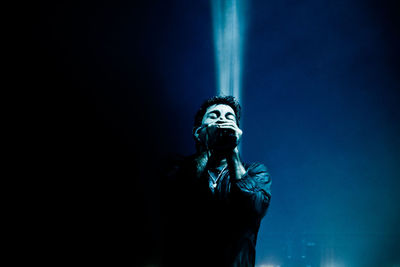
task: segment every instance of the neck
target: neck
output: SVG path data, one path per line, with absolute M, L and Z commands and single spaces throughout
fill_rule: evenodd
M 226 158 L 215 158 L 211 157 L 208 163 L 208 166 L 211 168 L 215 168 L 215 169 L 224 167 L 227 163 L 227 162 Z

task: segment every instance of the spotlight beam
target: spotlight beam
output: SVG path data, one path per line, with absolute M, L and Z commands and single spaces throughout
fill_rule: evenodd
M 233 95 L 240 103 L 241 93 L 241 81 L 242 55 L 244 43 L 244 0 L 211 0 L 212 10 L 214 42 L 215 60 L 217 75 L 217 95 Z

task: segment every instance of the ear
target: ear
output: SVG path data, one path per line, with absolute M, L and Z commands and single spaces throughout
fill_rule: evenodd
M 200 127 L 194 128 L 193 129 L 193 136 L 197 141 L 201 142 L 199 135 L 199 131 L 202 129 L 201 125 Z

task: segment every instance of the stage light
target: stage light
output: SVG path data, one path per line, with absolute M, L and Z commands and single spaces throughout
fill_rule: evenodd
M 211 0 L 213 20 L 215 60 L 217 75 L 217 95 L 233 95 L 240 103 L 241 91 L 242 56 L 244 45 L 245 23 L 244 12 L 245 8 L 244 4 L 245 0 Z

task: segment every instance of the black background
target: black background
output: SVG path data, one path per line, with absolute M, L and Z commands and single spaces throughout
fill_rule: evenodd
M 18 133 L 17 137 L 24 150 L 25 170 L 40 177 L 28 183 L 40 186 L 41 212 L 34 213 L 39 228 L 50 234 L 40 238 L 50 245 L 46 257 L 57 256 L 56 262 L 72 261 L 105 262 L 127 261 L 140 266 L 161 261 L 162 247 L 162 224 L 160 220 L 160 169 L 165 156 L 175 152 L 187 154 L 195 150 L 190 137 L 192 117 L 200 103 L 215 92 L 211 18 L 209 2 L 167 1 L 126 2 L 122 1 L 64 2 L 34 2 L 17 8 L 19 15 L 13 22 L 22 28 L 13 32 L 16 42 L 13 64 L 17 74 L 13 81 L 19 87 L 15 90 L 18 106 L 11 111 L 22 115 L 14 124 L 23 124 L 24 131 Z M 350 10 L 373 14 L 367 32 L 379 32 L 381 43 L 375 45 L 376 56 L 380 63 L 370 63 L 367 47 L 353 68 L 358 71 L 359 80 L 350 80 L 348 87 L 362 84 L 360 91 L 368 93 L 367 100 L 377 95 L 383 99 L 377 110 L 385 110 L 383 124 L 394 148 L 398 147 L 398 127 L 394 126 L 398 118 L 398 62 L 398 7 L 395 1 L 353 1 L 348 10 L 345 2 L 327 1 L 326 8 L 309 0 L 307 6 L 327 11 L 334 19 L 327 21 L 332 28 L 342 30 L 353 24 Z M 269 14 L 270 24 L 264 27 L 263 8 L 253 9 L 254 21 L 249 40 L 255 46 L 249 50 L 249 69 L 244 73 L 255 78 L 244 81 L 248 88 L 262 88 L 246 95 L 248 115 L 252 112 L 265 116 L 260 110 L 266 105 L 257 106 L 257 97 L 262 100 L 264 84 L 257 78 L 266 76 L 264 72 L 282 69 L 287 76 L 278 73 L 275 78 L 286 83 L 284 87 L 304 82 L 304 88 L 314 81 L 302 73 L 303 65 L 293 65 L 293 76 L 283 62 L 301 62 L 303 55 L 314 55 L 315 51 L 343 59 L 347 55 L 339 37 L 316 31 L 304 33 L 315 43 L 292 44 L 288 36 L 297 35 L 298 28 L 289 26 L 275 29 L 273 25 L 285 25 L 286 18 Z M 272 128 L 277 129 L 282 125 L 283 132 L 301 139 L 302 135 L 290 133 L 293 127 L 280 117 L 293 111 L 297 115 L 296 103 L 303 103 L 309 107 L 325 105 L 319 98 L 330 99 L 337 93 L 350 102 L 368 109 L 357 93 L 344 92 L 336 88 L 301 95 L 296 90 L 285 93 L 278 86 L 266 96 L 278 97 L 268 102 Z M 258 40 L 268 40 L 271 35 L 263 34 L 264 28 L 274 33 L 273 38 L 285 44 L 284 54 L 289 50 L 298 51 L 299 58 L 273 56 Z M 322 67 L 311 68 L 315 73 L 308 74 L 337 81 L 336 73 L 348 63 L 338 62 L 330 69 L 320 62 Z M 288 1 L 272 10 L 296 12 L 303 9 L 300 1 Z M 280 149 L 274 152 L 275 166 L 272 157 L 267 159 L 274 170 L 284 170 L 278 165 Z M 305 18 L 304 29 L 318 25 L 319 21 L 311 16 Z M 368 89 L 364 78 L 380 72 L 383 72 Z M 300 156 L 292 153 L 293 146 L 288 154 L 282 153 L 281 162 L 290 162 L 291 156 L 297 160 Z M 320 123 L 317 118 L 315 131 L 310 135 L 315 143 L 315 136 L 321 136 Z M 313 111 L 308 111 L 299 121 L 312 121 Z M 277 195 L 294 195 L 284 190 L 277 182 Z M 373 87 L 385 80 L 386 74 L 392 78 L 381 88 Z M 369 73 L 360 71 L 359 65 L 372 66 Z M 322 42 L 333 44 L 324 52 L 320 46 Z M 282 137 L 281 131 L 272 131 L 271 136 Z M 291 221 L 284 217 L 275 216 L 276 220 Z M 394 152 L 386 157 L 395 162 Z M 262 131 L 254 140 L 265 138 Z M 340 31 L 347 39 L 352 33 Z M 340 11 L 349 16 L 340 20 Z M 270 149 L 275 140 L 270 138 Z M 299 81 L 291 77 L 304 77 Z M 269 88 L 274 88 L 273 80 Z

